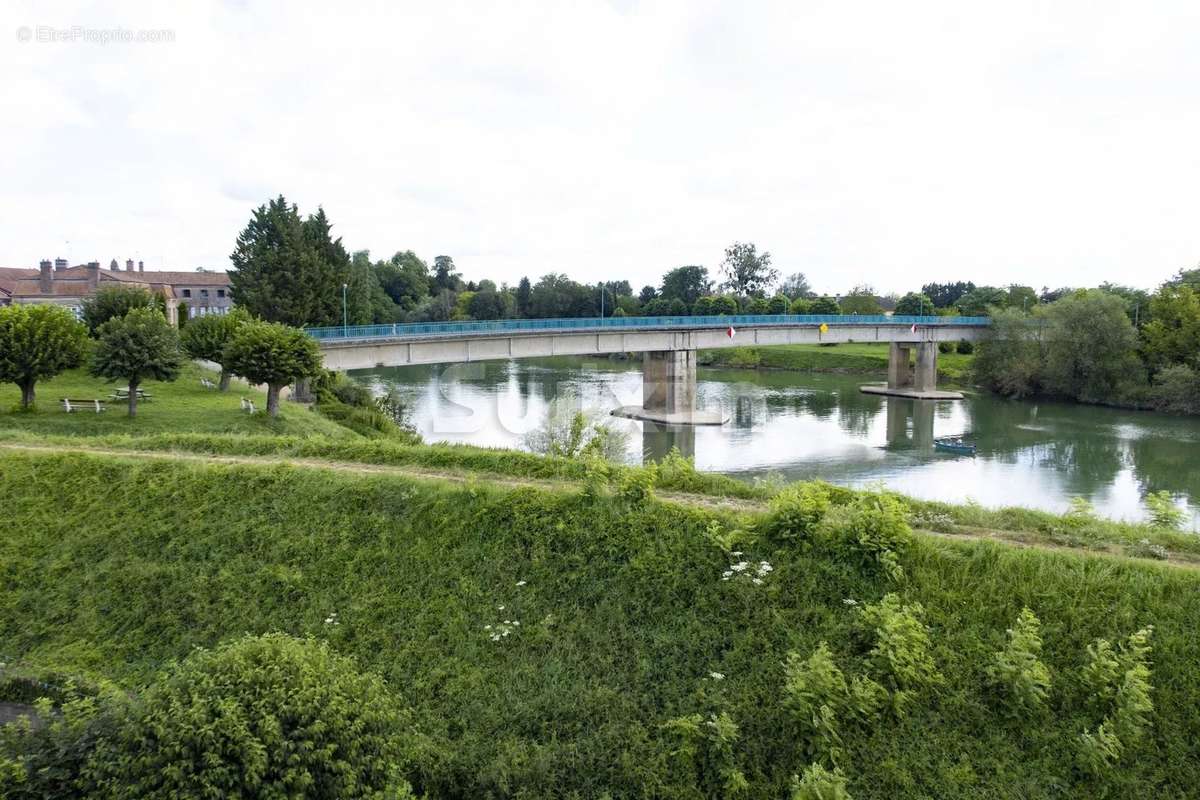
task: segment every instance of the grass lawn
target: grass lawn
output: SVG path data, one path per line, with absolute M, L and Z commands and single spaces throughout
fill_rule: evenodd
M 355 436 L 345 428 L 299 405 L 282 402 L 278 419 L 270 420 L 264 413 L 248 414 L 241 410 L 240 397 L 251 399 L 257 408 L 266 409 L 265 394 L 235 382 L 226 394 L 204 388 L 199 381 L 204 376 L 216 381 L 217 374 L 188 363 L 176 382 L 149 381 L 141 387 L 153 397 L 151 402 L 139 402 L 136 419 L 128 417 L 125 403 L 108 400 L 118 386 L 92 376 L 82 369 L 69 371 L 51 380 L 39 382 L 36 387 L 37 407 L 33 414 L 19 411 L 20 392 L 14 384 L 0 384 L 0 439 L 9 431 L 78 436 L 92 436 L 104 434 L 130 434 L 139 435 L 170 432 L 323 435 L 334 437 Z M 60 398 L 106 400 L 109 410 L 99 414 L 86 410 L 68 414 L 61 407 Z
M 886 373 L 888 362 L 888 343 L 844 343 L 830 346 L 816 345 L 784 345 L 764 347 L 742 347 L 701 351 L 699 364 L 703 365 L 819 372 L 833 372 L 863 374 Z M 951 380 L 964 380 L 967 376 L 973 356 L 954 353 L 938 353 L 938 375 Z

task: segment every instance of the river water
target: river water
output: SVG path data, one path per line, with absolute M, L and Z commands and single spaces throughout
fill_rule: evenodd
M 695 459 L 697 468 L 751 481 L 778 475 L 788 479 L 817 478 L 852 486 L 881 484 L 910 496 L 956 502 L 975 500 L 987 506 L 1021 505 L 1063 512 L 1075 496 L 1088 499 L 1103 516 L 1140 521 L 1145 515 L 1143 497 L 1147 492 L 1168 490 L 1191 516 L 1188 528 L 1200 528 L 1200 419 L 1061 403 L 1009 401 L 985 394 L 971 394 L 964 401 L 933 402 L 865 395 L 857 387 L 872 377 L 700 368 L 697 405 L 705 409 L 722 409 L 729 419 L 723 426 L 675 427 L 611 418 L 610 423 L 628 433 L 626 461 L 658 460 L 674 446 Z M 352 373 L 378 392 L 394 389 L 408 402 L 413 422 L 426 440 L 521 449 L 525 435 L 542 423 L 553 402 L 602 414 L 620 405 L 641 404 L 641 362 L 588 358 L 556 358 L 381 369 Z M 933 448 L 933 437 L 963 434 L 979 446 L 975 457 L 941 453 Z

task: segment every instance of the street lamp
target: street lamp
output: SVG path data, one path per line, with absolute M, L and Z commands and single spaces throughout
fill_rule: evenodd
M 600 286 L 600 316 L 602 320 L 605 315 L 605 289 L 604 284 L 602 281 L 599 286 Z
M 348 284 L 343 282 L 343 328 L 344 336 L 348 334 L 347 292 Z

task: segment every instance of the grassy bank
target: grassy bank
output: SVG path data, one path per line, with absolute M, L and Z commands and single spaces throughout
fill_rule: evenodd
M 188 363 L 175 382 L 146 381 L 141 388 L 152 396 L 152 401 L 139 403 L 136 419 L 128 418 L 125 403 L 109 400 L 117 385 L 90 376 L 84 369 L 71 370 L 37 385 L 37 408 L 32 414 L 18 410 L 20 392 L 14 384 L 0 384 L 0 438 L 14 431 L 71 436 L 91 436 L 117 434 L 141 435 L 185 431 L 200 433 L 349 436 L 347 429 L 296 404 L 282 403 L 279 418 L 272 420 L 262 414 L 250 415 L 241 409 L 240 397 L 252 400 L 257 408 L 266 409 L 266 395 L 237 382 L 224 394 L 201 386 L 201 377 L 216 381 L 217 374 Z M 88 400 L 99 399 L 107 403 L 107 410 L 100 414 L 86 410 L 68 414 L 61 407 L 60 398 Z
M 384 678 L 412 709 L 428 748 L 414 757 L 413 784 L 428 797 L 695 797 L 711 751 L 701 743 L 694 758 L 682 755 L 671 719 L 724 712 L 740 729 L 729 755 L 748 780 L 747 797 L 785 797 L 791 776 L 811 762 L 805 729 L 780 699 L 788 651 L 809 655 L 824 640 L 847 675 L 871 672 L 870 639 L 857 608 L 896 591 L 904 604 L 922 603 L 939 680 L 919 692 L 903 716 L 888 713 L 844 731 L 842 765 L 855 798 L 1017 798 L 1187 796 L 1200 778 L 1200 637 L 1200 575 L 1155 564 L 919 538 L 899 558 L 905 576 L 893 582 L 832 539 L 741 538 L 742 556 L 726 555 L 713 536 L 764 524 L 759 514 L 721 514 L 612 496 L 431 482 L 279 467 L 216 466 L 0 451 L 0 498 L 8 533 L 0 542 L 0 660 L 110 677 L 134 690 L 165 662 L 243 632 L 280 631 L 323 638 Z M 1146 624 L 1154 624 L 1152 709 L 1145 741 L 1130 750 L 1110 775 L 1090 778 L 1075 766 L 1078 735 L 1100 723 L 1078 675 L 1095 636 L 1119 640 Z M 1024 605 L 1039 615 L 1052 685 L 1046 710 L 1023 718 L 987 683 L 986 667 Z M 737 557 L 774 566 L 761 585 L 721 577 Z M 492 631 L 505 623 L 512 633 L 494 641 Z
M 846 343 L 828 346 L 814 345 L 785 345 L 758 347 L 753 346 L 701 351 L 698 357 L 700 365 L 711 366 L 857 374 L 886 374 L 888 362 L 888 344 Z M 938 376 L 953 381 L 963 381 L 967 379 L 973 356 L 954 353 L 938 353 Z

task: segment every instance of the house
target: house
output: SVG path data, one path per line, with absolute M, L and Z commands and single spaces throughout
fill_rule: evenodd
M 226 314 L 232 306 L 229 277 L 225 271 L 177 271 L 145 270 L 143 262 L 137 262 L 136 269 L 132 259 L 127 260 L 122 271 L 114 258 L 106 271 L 95 261 L 72 267 L 64 258 L 41 261 L 38 269 L 0 269 L 0 304 L 54 304 L 67 307 L 79 317 L 84 300 L 105 286 L 128 285 L 141 287 L 164 299 L 169 321 L 175 326 L 181 314 L 185 319 L 210 314 Z

